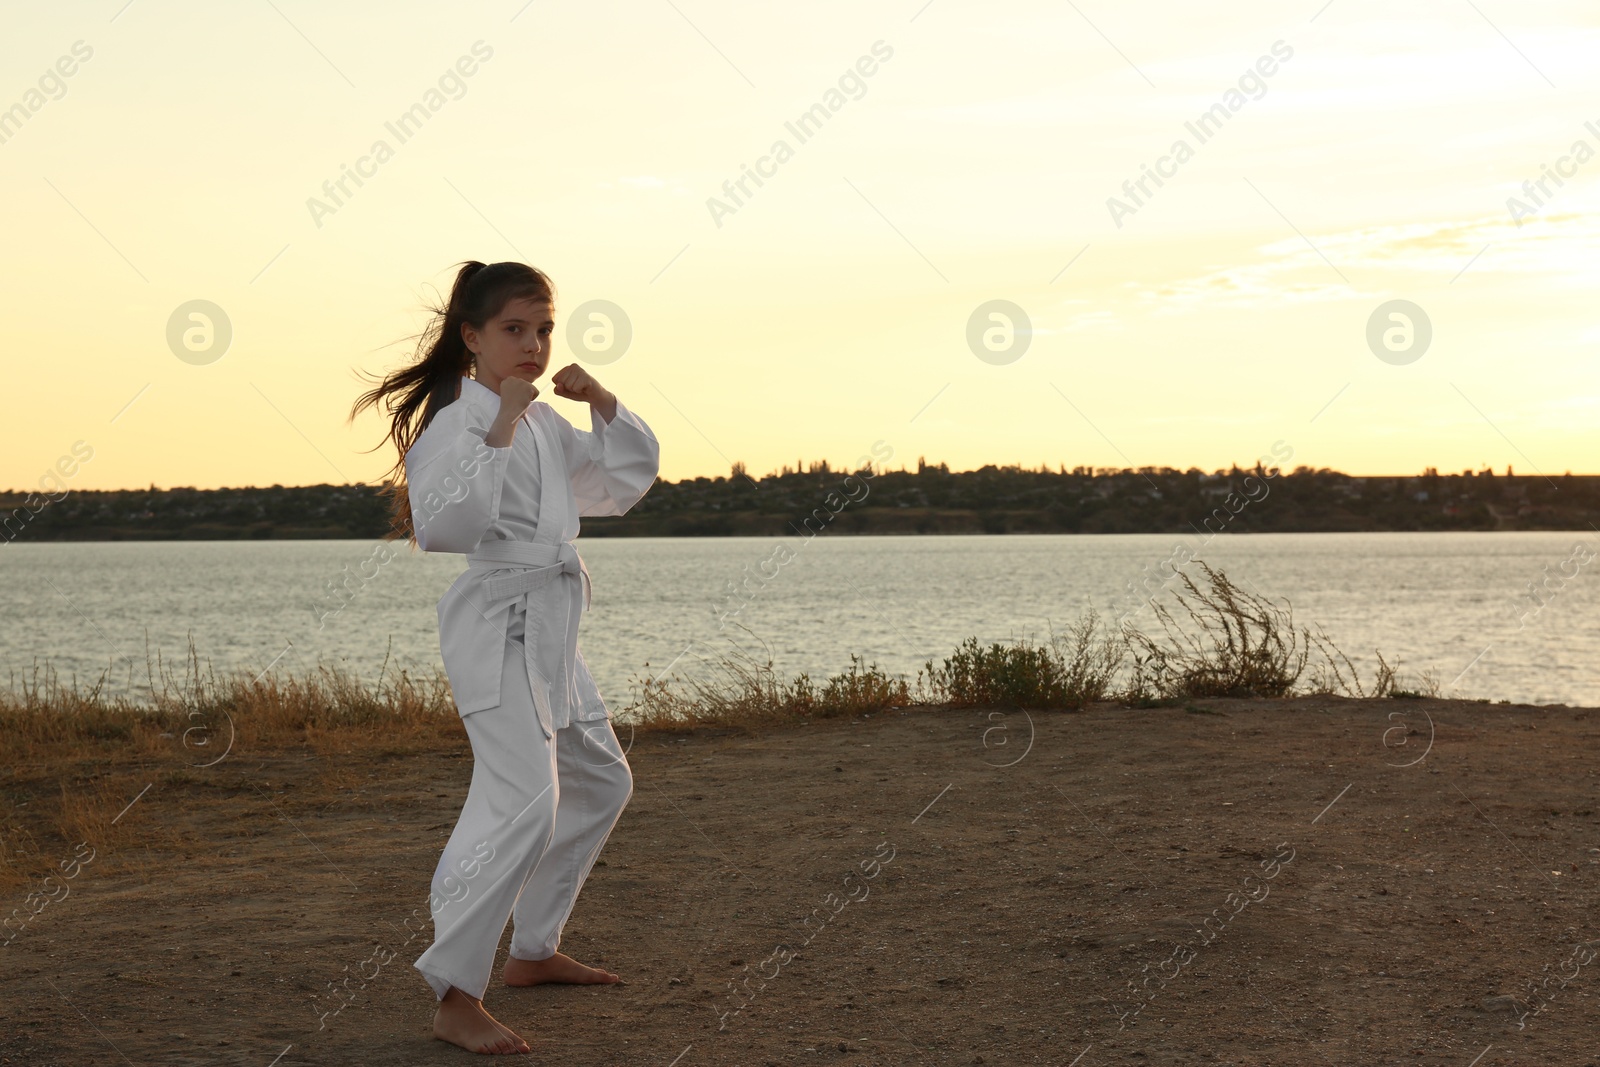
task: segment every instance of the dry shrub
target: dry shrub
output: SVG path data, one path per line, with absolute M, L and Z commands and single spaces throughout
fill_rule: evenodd
M 1290 694 L 1304 671 L 1309 654 L 1309 634 L 1303 643 L 1295 629 L 1289 608 L 1237 588 L 1226 575 L 1199 561 L 1209 588 L 1203 590 L 1183 571 L 1177 573 L 1188 592 L 1175 591 L 1174 596 L 1189 622 L 1181 625 L 1165 605 L 1152 603 L 1165 642 L 1125 625 L 1123 630 L 1132 648 L 1132 670 L 1124 698 L 1134 704 L 1164 703 L 1189 698 L 1220 697 L 1278 697 Z
M 1177 573 L 1186 590 L 1174 591 L 1174 598 L 1188 621 L 1182 624 L 1164 604 L 1152 603 L 1162 631 L 1161 640 L 1125 625 L 1123 631 L 1133 649 L 1131 670 L 1120 696 L 1126 704 L 1146 706 L 1203 697 L 1284 697 L 1308 694 L 1337 694 L 1361 697 L 1390 695 L 1396 686 L 1395 670 L 1380 654 L 1370 694 L 1364 685 L 1358 669 L 1319 628 L 1315 634 L 1307 627 L 1296 628 L 1288 601 L 1280 603 L 1239 589 L 1224 573 L 1198 560 L 1206 588 L 1181 571 Z M 1320 658 L 1311 668 L 1309 685 L 1299 685 L 1314 651 Z
M 1397 676 L 1390 690 L 1385 695 L 1395 698 L 1408 699 L 1439 699 L 1443 697 L 1443 684 L 1435 671 L 1427 668 L 1412 682 L 1404 684 Z
M 936 668 L 930 659 L 921 673 L 932 702 L 964 706 L 1008 705 L 1042 709 L 1078 709 L 1107 697 L 1124 660 L 1127 645 L 1122 637 L 1102 635 L 1097 614 L 1089 608 L 1069 630 L 1067 636 L 1053 635 L 1047 645 L 1034 645 L 1025 638 L 1012 646 L 993 643 L 985 649 L 971 636 Z
M 1313 680 L 1306 693 L 1352 695 L 1359 697 L 1384 697 L 1395 695 L 1397 683 L 1396 669 L 1386 661 L 1380 652 L 1375 653 L 1378 661 L 1370 694 L 1362 681 L 1359 670 L 1342 651 L 1337 648 L 1319 627 L 1317 633 L 1309 637 L 1323 658 L 1313 669 Z

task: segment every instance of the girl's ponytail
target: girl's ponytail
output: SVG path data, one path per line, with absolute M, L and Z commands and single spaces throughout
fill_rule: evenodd
M 380 494 L 389 498 L 391 528 L 385 539 L 414 538 L 403 457 L 439 411 L 457 398 L 459 378 L 470 373 L 474 358 L 460 333 L 463 322 L 481 331 L 512 299 L 523 298 L 555 304 L 554 285 L 544 273 L 526 264 L 509 261 L 490 264 L 469 260 L 459 268 L 446 305 L 429 307 L 435 316 L 419 339 L 416 361 L 385 376 L 375 387 L 357 397 L 348 421 L 365 408 L 382 402 L 392 421 L 387 437 L 398 450 L 398 459 L 381 486 Z

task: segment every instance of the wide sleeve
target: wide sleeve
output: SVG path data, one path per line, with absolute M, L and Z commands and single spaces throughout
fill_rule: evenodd
M 591 406 L 591 431 L 579 431 L 557 412 L 555 422 L 565 457 L 566 466 L 580 516 L 616 516 L 626 513 L 653 485 L 659 470 L 659 443 L 645 421 L 625 406 L 619 398 L 614 419 L 608 424 L 600 413 Z
M 490 447 L 484 441 L 489 428 L 441 413 L 406 453 L 405 466 L 413 529 L 418 546 L 425 551 L 468 553 L 475 549 L 498 514 L 512 447 Z

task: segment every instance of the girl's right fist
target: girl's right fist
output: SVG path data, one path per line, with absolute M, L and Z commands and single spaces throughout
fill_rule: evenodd
M 538 394 L 538 390 L 531 381 L 509 375 L 502 380 L 499 389 L 502 409 L 511 409 L 520 414 Z

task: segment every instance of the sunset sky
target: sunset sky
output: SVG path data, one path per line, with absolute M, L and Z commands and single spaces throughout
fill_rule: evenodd
M 657 432 L 666 479 L 817 461 L 849 467 L 883 440 L 901 463 L 1215 467 L 1247 465 L 1285 441 L 1298 463 L 1372 475 L 1513 465 L 1518 473 L 1600 472 L 1600 204 L 1600 12 L 1576 2 L 1115 3 L 1111 0 L 768 4 L 699 0 L 442 4 L 100 0 L 13 12 L 0 43 L 0 190 L 7 208 L 1 327 L 10 396 L 0 428 L 0 488 L 29 488 L 80 440 L 94 451 L 69 482 L 78 489 L 374 482 L 395 462 L 375 413 L 345 423 L 361 379 L 401 364 L 460 260 L 522 259 L 550 273 L 559 288 L 555 368 L 573 361 L 568 314 L 596 299 L 621 307 L 632 324 L 629 350 L 589 369 Z M 225 353 L 180 359 L 168 323 L 191 300 L 220 307 L 233 333 Z M 1021 307 L 1033 328 L 1021 357 L 969 344 L 969 320 L 991 300 Z M 1433 337 L 1420 357 L 1402 348 L 1406 322 L 1379 317 L 1401 348 L 1382 360 L 1369 343 L 1369 319 L 1393 299 L 1422 308 Z M 546 395 L 580 429 L 588 412 Z

